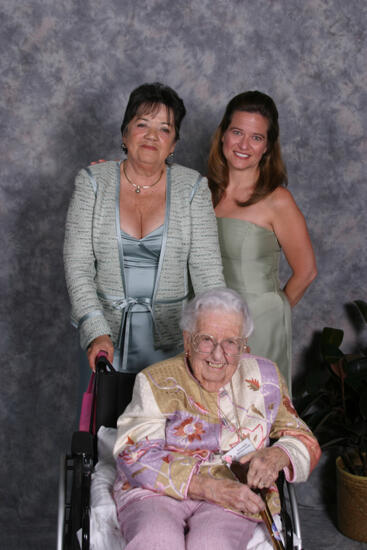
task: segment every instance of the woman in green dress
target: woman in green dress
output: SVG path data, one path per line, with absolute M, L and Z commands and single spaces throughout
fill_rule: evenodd
M 314 254 L 304 217 L 291 194 L 285 187 L 287 183 L 286 169 L 281 156 L 279 141 L 278 111 L 272 99 L 267 95 L 258 91 L 249 91 L 237 95 L 229 102 L 222 120 L 214 136 L 209 156 L 208 177 L 217 219 L 226 286 L 239 292 L 247 302 L 253 317 L 255 329 L 248 342 L 251 353 L 269 358 L 276 362 L 291 388 L 291 308 L 299 301 L 317 273 Z M 283 289 L 280 288 L 278 272 L 281 248 L 287 260 L 292 272 Z

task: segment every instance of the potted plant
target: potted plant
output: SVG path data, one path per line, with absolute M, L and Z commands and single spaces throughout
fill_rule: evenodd
M 338 525 L 342 533 L 351 538 L 367 542 L 367 351 L 359 345 L 354 353 L 346 354 L 340 349 L 344 335 L 343 331 L 335 328 L 325 327 L 321 335 L 321 350 L 322 364 L 309 371 L 306 381 L 306 389 L 296 401 L 297 409 L 318 439 L 323 449 L 336 448 L 339 455 L 336 460 L 337 476 Z M 365 326 L 367 322 L 367 303 L 361 300 L 352 303 L 359 313 L 360 319 Z

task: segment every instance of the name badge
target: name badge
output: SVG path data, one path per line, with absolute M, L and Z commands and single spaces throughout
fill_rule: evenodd
M 252 443 L 249 438 L 245 438 L 245 439 L 241 441 L 228 451 L 222 455 L 225 460 L 227 456 L 231 460 L 237 461 L 242 457 L 247 454 L 256 450 L 255 446 Z

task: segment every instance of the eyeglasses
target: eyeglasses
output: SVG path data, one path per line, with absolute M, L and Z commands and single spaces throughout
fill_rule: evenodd
M 191 339 L 194 351 L 199 353 L 206 354 L 211 354 L 219 344 L 225 354 L 233 357 L 240 356 L 244 350 L 245 344 L 245 340 L 242 338 L 230 338 L 224 339 L 219 342 L 213 337 L 209 335 L 197 333 L 193 334 Z

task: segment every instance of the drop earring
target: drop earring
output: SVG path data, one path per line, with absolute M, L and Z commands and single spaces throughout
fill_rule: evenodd
M 169 166 L 170 165 L 173 163 L 174 158 L 174 154 L 175 153 L 171 152 L 166 159 L 166 162 Z

